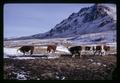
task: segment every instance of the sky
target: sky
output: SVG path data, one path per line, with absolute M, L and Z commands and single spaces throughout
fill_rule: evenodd
M 69 17 L 73 12 L 76 13 L 82 8 L 85 7 L 89 7 L 93 5 L 94 4 L 86 4 L 5 4 L 4 7 L 4 13 L 3 11 L 4 17 L 4 38 L 18 37 L 25 36 L 33 35 L 35 34 L 42 33 L 46 32 L 55 27 L 55 25 L 59 23 L 63 20 Z

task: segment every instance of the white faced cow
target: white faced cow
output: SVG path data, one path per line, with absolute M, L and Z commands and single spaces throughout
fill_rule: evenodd
M 52 45 L 47 45 L 47 51 L 48 53 L 52 52 L 55 53 L 58 43 L 53 44 L 55 45 L 50 44 Z
M 103 48 L 105 52 L 104 55 L 108 55 L 108 53 L 110 50 L 110 46 L 104 45 Z
M 30 55 L 32 55 L 34 50 L 34 46 L 24 46 L 20 47 L 17 51 L 19 51 L 23 53 L 24 56 L 25 54 L 25 53 L 30 51 Z

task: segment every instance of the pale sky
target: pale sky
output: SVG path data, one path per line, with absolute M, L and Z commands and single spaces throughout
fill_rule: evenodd
M 93 5 L 94 4 L 53 4 L 49 3 L 51 4 L 5 4 L 4 7 L 4 37 L 17 37 L 33 35 L 35 34 L 42 33 L 49 31 L 50 29 L 55 27 L 56 24 L 60 23 L 60 22 L 68 17 L 74 12 L 75 13 L 77 13 L 81 8 L 85 7 L 89 7 Z

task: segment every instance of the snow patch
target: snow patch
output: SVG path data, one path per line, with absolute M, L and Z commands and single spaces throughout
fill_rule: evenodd
M 36 59 L 33 57 L 16 57 L 13 59 L 20 59 L 18 60 L 25 59 Z
M 17 49 L 19 48 L 4 48 L 4 58 L 8 58 L 10 56 L 18 56 L 23 54 L 18 51 L 17 53 Z
M 56 50 L 68 53 L 70 53 L 68 49 L 65 47 L 61 45 L 59 46 L 58 46 Z
M 27 80 L 26 76 L 24 75 L 27 73 L 23 72 L 19 72 L 21 73 L 17 73 L 17 75 L 16 79 L 19 80 Z

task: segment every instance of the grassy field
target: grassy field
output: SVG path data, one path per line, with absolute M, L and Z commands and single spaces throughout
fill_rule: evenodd
M 30 60 L 28 59 L 24 60 L 10 59 L 4 59 L 4 79 L 13 79 L 21 80 L 19 79 L 30 80 L 112 80 L 112 73 L 116 67 L 116 56 L 88 56 L 84 56 L 81 58 L 80 58 L 76 56 L 75 58 L 71 58 L 71 56 L 61 55 L 61 57 L 56 59 L 34 59 Z M 20 75 L 20 74 L 24 75 L 23 77 L 19 77 L 18 74 Z

